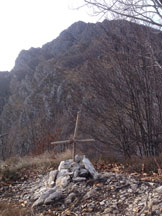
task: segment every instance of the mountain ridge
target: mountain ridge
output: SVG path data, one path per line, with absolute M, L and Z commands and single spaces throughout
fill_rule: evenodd
M 128 51 L 132 45 L 136 47 L 136 43 L 135 39 L 141 37 L 146 38 L 147 34 L 152 46 L 156 47 L 156 41 L 161 38 L 162 33 L 157 31 L 156 34 L 152 33 L 152 29 L 126 21 L 121 20 L 113 21 L 105 21 L 95 24 L 79 22 L 75 23 L 66 30 L 63 31 L 58 38 L 42 46 L 42 48 L 32 48 L 27 51 L 25 50 L 21 51 L 10 74 L 9 91 L 10 93 L 3 104 L 3 109 L 1 110 L 0 119 L 1 126 L 0 133 L 6 133 L 9 135 L 4 139 L 5 146 L 1 146 L 0 158 L 6 158 L 13 155 L 25 155 L 40 150 L 40 152 L 51 148 L 49 143 L 54 139 L 62 139 L 67 137 L 71 134 L 73 130 L 76 113 L 82 106 L 83 103 L 91 92 L 87 87 L 86 74 L 84 71 L 89 71 L 88 66 L 89 62 L 98 62 L 104 64 L 112 49 L 117 51 L 122 50 L 122 46 L 128 47 Z M 81 134 L 92 134 L 88 128 L 87 132 L 81 130 Z M 86 125 L 81 121 L 81 126 L 85 129 Z M 83 115 L 83 121 L 87 118 Z M 43 139 L 47 139 L 46 143 Z M 109 43 L 109 49 L 107 45 Z

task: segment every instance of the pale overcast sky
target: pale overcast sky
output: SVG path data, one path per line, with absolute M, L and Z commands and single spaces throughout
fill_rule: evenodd
M 87 12 L 85 8 L 78 11 L 71 9 L 77 4 L 82 4 L 84 0 L 0 0 L 0 71 L 9 71 L 14 67 L 15 60 L 19 53 L 23 49 L 28 49 L 31 47 L 40 47 L 44 44 L 56 38 L 59 34 L 62 31 L 68 27 L 73 23 L 80 20 L 87 22 L 96 22 L 97 18 L 88 15 L 88 10 Z

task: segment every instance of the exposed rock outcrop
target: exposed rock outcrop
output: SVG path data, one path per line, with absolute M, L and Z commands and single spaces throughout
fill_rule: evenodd
M 3 110 L 4 105 L 5 105 L 8 100 L 10 93 L 9 87 L 10 83 L 10 80 L 11 76 L 9 72 L 0 72 L 0 115 Z

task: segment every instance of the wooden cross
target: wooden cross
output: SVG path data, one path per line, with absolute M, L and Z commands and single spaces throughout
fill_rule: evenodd
M 77 139 L 78 126 L 80 114 L 80 110 L 77 114 L 76 122 L 75 127 L 74 134 L 72 138 L 72 139 L 61 141 L 52 142 L 51 144 L 55 144 L 53 145 L 60 144 L 73 144 L 73 156 L 72 154 L 73 161 L 75 161 L 76 145 L 78 143 L 90 142 L 94 142 L 96 140 L 92 139 Z

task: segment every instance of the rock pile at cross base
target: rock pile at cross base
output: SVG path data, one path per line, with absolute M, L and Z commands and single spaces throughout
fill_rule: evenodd
M 53 215 L 62 216 L 71 216 L 75 215 L 80 216 L 89 216 L 93 215 L 98 216 L 131 216 L 162 215 L 162 184 L 159 182 L 143 181 L 136 177 L 135 176 L 109 172 L 97 173 L 91 162 L 86 157 L 76 156 L 74 163 L 73 160 L 62 161 L 57 170 L 52 171 L 46 175 L 40 175 L 35 181 L 31 180 L 28 180 L 22 184 L 16 184 L 12 191 L 16 191 L 15 196 L 12 197 L 12 202 L 14 199 L 25 203 L 27 205 L 33 207 L 34 216 L 40 213 L 44 216 L 49 216 Z M 2 193 L 1 200 L 4 196 Z
M 71 159 L 64 161 L 61 162 L 58 168 L 58 170 L 51 171 L 47 180 L 44 187 L 42 187 L 36 191 L 33 195 L 32 199 L 36 200 L 33 205 L 33 207 L 43 204 L 49 204 L 55 202 L 55 203 L 60 200 L 66 197 L 65 202 L 66 204 L 70 204 L 74 199 L 76 195 L 75 192 L 72 192 L 75 187 L 76 184 L 80 182 L 85 182 L 90 176 L 94 179 L 98 179 L 98 175 L 90 161 L 87 158 L 76 155 L 75 158 L 75 162 Z

